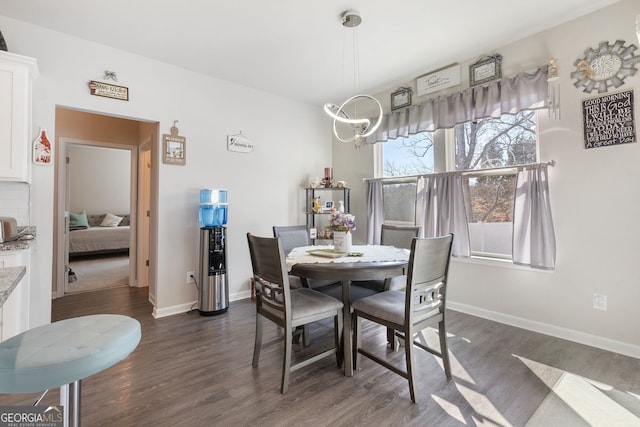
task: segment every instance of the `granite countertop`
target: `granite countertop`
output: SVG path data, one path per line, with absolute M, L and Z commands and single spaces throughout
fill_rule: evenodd
M 35 241 L 36 237 L 36 226 L 28 226 L 26 227 L 18 227 L 18 232 L 23 232 L 24 230 L 24 235 L 20 239 L 8 242 L 0 243 L 0 251 L 11 251 L 29 249 Z
M 20 281 L 26 272 L 26 266 L 20 266 L 14 267 L 0 268 L 0 308 L 5 303 L 14 289 Z

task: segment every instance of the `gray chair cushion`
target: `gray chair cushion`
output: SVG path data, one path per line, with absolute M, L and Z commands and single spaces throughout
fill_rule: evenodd
M 292 321 L 296 322 L 310 316 L 315 316 L 320 312 L 336 312 L 343 307 L 343 303 L 341 301 L 308 288 L 302 288 L 291 291 Z
M 390 290 L 383 292 L 361 299 L 355 301 L 352 306 L 354 310 L 365 312 L 381 319 L 399 324 L 404 324 L 405 302 L 406 296 L 404 292 Z

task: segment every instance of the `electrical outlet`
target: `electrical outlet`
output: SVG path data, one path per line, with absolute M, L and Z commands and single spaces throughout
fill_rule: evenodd
M 194 283 L 195 281 L 195 271 L 190 271 L 186 273 L 186 283 L 189 284 Z
M 593 296 L 593 308 L 598 310 L 607 311 L 607 297 L 606 295 L 594 293 Z

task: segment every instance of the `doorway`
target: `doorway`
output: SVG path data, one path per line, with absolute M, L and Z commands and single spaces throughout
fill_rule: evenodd
M 116 255 L 121 246 L 128 246 L 127 268 L 128 286 L 149 287 L 149 300 L 155 300 L 155 275 L 151 268 L 155 264 L 157 234 L 154 221 L 157 204 L 157 166 L 154 161 L 154 154 L 158 152 L 158 123 L 127 119 L 57 107 L 56 112 L 56 185 L 54 221 L 54 283 L 52 297 L 59 298 L 69 292 L 69 246 L 70 242 L 69 213 L 84 210 L 89 214 L 102 214 L 100 221 L 108 213 L 129 221 L 128 244 L 115 243 Z M 71 182 L 74 178 L 74 172 L 83 169 L 97 172 L 105 168 L 105 164 L 85 164 L 81 162 L 105 162 L 113 156 L 127 159 L 124 166 L 111 167 L 113 175 L 109 178 L 101 178 L 127 183 L 128 188 L 119 191 L 111 205 L 104 200 L 110 196 L 96 184 L 94 194 L 88 179 L 79 184 Z M 120 232 L 120 226 L 95 228 L 108 232 Z M 74 188 L 84 196 L 82 202 L 73 199 Z M 81 208 L 82 204 L 93 207 L 94 212 Z M 99 247 L 83 249 L 105 249 Z
M 136 198 L 132 188 L 136 174 L 136 146 L 117 145 L 102 142 L 71 141 L 64 138 L 60 140 L 65 144 L 66 189 L 68 204 L 64 209 L 69 216 L 68 257 L 64 294 L 86 292 L 106 289 L 111 287 L 138 286 L 134 262 L 136 252 L 135 247 L 136 239 L 131 238 L 132 229 L 130 216 Z

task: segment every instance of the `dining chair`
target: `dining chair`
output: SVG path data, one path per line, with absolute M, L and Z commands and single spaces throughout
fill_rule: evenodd
M 451 372 L 446 335 L 446 301 L 448 273 L 453 237 L 452 233 L 446 236 L 431 238 L 413 238 L 408 270 L 406 292 L 390 290 L 355 301 L 353 305 L 355 326 L 354 333 L 354 369 L 358 369 L 360 353 L 365 356 L 408 380 L 411 400 L 416 403 L 416 383 L 414 346 L 429 352 L 441 358 L 447 379 L 451 380 Z M 363 348 L 361 342 L 361 323 L 362 317 L 396 331 L 395 335 L 404 340 L 406 368 L 405 370 Z M 439 342 L 440 346 L 439 350 L 427 345 L 422 332 L 425 328 L 434 324 L 438 325 Z M 413 339 L 417 335 L 422 341 Z
M 290 373 L 327 356 L 335 354 L 338 366 L 342 366 L 341 340 L 343 327 L 343 302 L 308 288 L 290 289 L 284 252 L 281 238 L 260 237 L 247 233 L 248 242 L 254 279 L 256 284 L 256 328 L 252 366 L 257 369 L 262 346 L 263 318 L 268 319 L 284 329 L 284 335 L 263 345 L 266 346 L 284 341 L 284 354 L 281 385 L 281 394 L 288 392 Z M 292 342 L 295 329 L 299 326 L 307 325 L 328 318 L 334 318 L 334 347 L 292 364 Z
M 294 247 L 311 246 L 313 243 L 309 235 L 309 231 L 306 225 L 295 225 L 291 226 L 273 226 L 273 236 L 282 238 L 283 249 L 286 256 Z M 335 281 L 308 279 L 302 279 L 293 275 L 289 275 L 290 286 L 293 288 L 306 287 L 313 289 L 317 289 L 329 286 L 335 286 L 340 284 Z
M 420 226 L 399 226 L 383 224 L 381 228 L 381 245 L 392 246 L 407 249 L 411 248 L 412 238 L 419 237 L 420 231 Z M 383 280 L 356 281 L 352 282 L 353 285 L 370 289 L 380 292 L 390 289 L 391 287 L 398 288 L 403 287 L 406 282 L 406 275 Z

